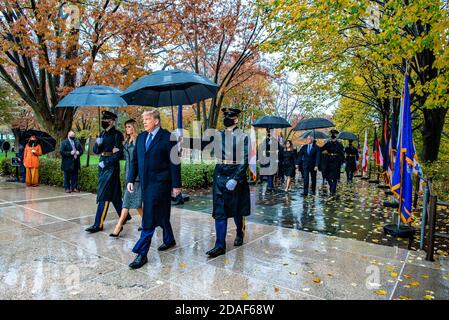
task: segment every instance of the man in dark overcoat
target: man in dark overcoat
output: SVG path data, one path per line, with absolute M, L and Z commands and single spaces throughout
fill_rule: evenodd
M 64 188 L 66 193 L 75 192 L 79 192 L 78 180 L 78 176 L 80 168 L 80 158 L 83 153 L 83 148 L 79 140 L 76 139 L 74 130 L 70 130 L 66 140 L 62 141 L 60 148 L 60 153 L 62 158 L 61 163 L 61 169 L 64 175 Z
M 143 202 L 142 230 L 140 238 L 135 245 L 132 251 L 138 255 L 129 266 L 132 270 L 140 268 L 148 261 L 147 256 L 156 227 L 161 227 L 163 231 L 163 242 L 157 250 L 162 251 L 168 250 L 176 245 L 170 221 L 171 205 L 171 197 L 177 197 L 181 192 L 181 168 L 176 137 L 161 127 L 160 113 L 155 109 L 143 113 L 144 132 L 138 135 L 132 163 L 129 168 L 127 188 L 129 192 L 134 192 L 134 183 L 139 175 Z

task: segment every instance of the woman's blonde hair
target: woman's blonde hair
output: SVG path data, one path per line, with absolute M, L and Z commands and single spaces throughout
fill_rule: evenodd
M 127 120 L 124 125 L 125 127 L 125 138 L 124 143 L 128 142 L 131 143 L 135 143 L 139 131 L 137 122 L 133 119 L 129 119 L 131 120 Z M 126 127 L 128 124 L 132 126 L 134 131 L 134 135 L 128 135 L 126 131 Z

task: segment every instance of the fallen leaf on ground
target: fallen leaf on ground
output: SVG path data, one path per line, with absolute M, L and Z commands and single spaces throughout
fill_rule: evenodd
M 248 299 L 249 297 L 250 296 L 246 293 L 245 293 L 241 295 L 241 298 L 244 299 Z
M 185 268 L 187 265 L 184 263 L 180 263 L 179 266 L 181 268 Z
M 417 281 L 415 281 L 410 283 L 409 284 L 409 285 L 415 287 L 417 287 L 421 284 Z
M 321 279 L 317 277 L 318 278 L 314 278 L 313 281 L 315 283 L 319 283 L 317 284 L 321 283 Z
M 385 290 L 377 290 L 376 289 L 375 294 L 380 295 L 386 295 L 388 292 Z
M 435 297 L 431 295 L 426 295 L 422 297 L 425 299 L 428 300 L 434 300 Z

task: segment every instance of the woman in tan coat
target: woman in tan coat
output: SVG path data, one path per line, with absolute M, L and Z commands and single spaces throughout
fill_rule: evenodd
M 31 186 L 36 187 L 39 183 L 39 158 L 42 154 L 42 149 L 35 135 L 30 137 L 30 138 L 25 148 L 23 162 L 26 169 L 26 179 L 25 181 L 27 186 Z

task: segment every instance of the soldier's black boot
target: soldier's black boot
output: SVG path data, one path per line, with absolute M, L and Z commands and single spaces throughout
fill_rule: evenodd
M 103 230 L 103 228 L 98 227 L 94 225 L 92 226 L 91 226 L 84 230 L 91 233 L 95 233 Z
M 214 248 L 210 250 L 207 252 L 205 253 L 211 257 L 217 257 L 226 253 L 226 249 L 218 247 L 214 247 Z
M 234 245 L 235 246 L 239 246 L 243 245 L 243 237 L 236 236 L 238 237 L 235 238 Z

